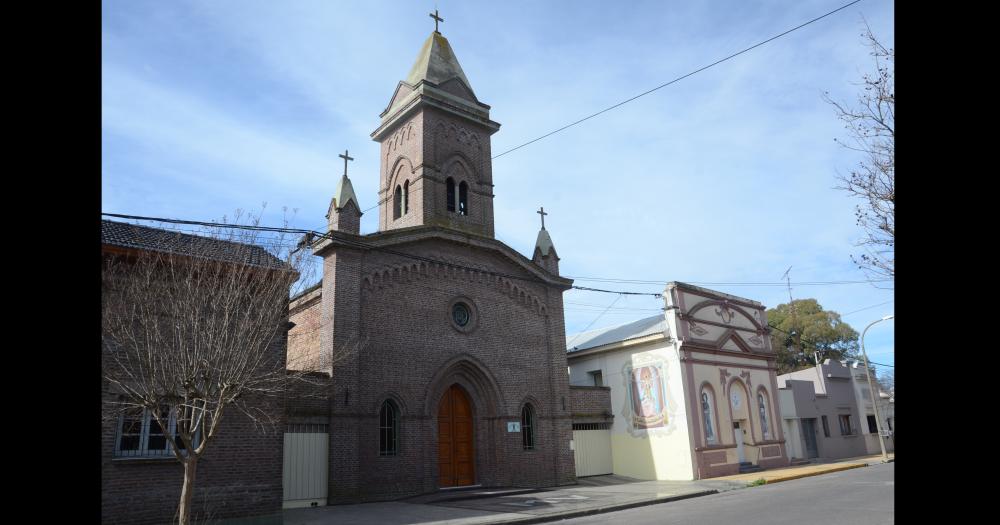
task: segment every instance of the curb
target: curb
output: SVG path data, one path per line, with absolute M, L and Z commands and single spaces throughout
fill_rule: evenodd
M 718 493 L 716 489 L 697 492 L 623 504 L 613 505 L 554 514 L 507 520 L 487 522 L 491 525 L 524 525 L 569 519 L 617 511 L 675 501 L 710 495 Z
M 867 467 L 869 464 L 863 463 L 861 464 L 851 464 L 815 472 L 804 473 L 800 474 L 786 476 L 768 480 L 767 479 L 765 485 L 769 484 L 778 483 L 784 481 L 792 480 L 820 475 L 863 467 Z

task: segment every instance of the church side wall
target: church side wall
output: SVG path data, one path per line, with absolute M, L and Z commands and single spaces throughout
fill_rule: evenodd
M 287 368 L 294 370 L 321 370 L 328 371 L 328 363 L 325 367 L 321 362 L 320 347 L 321 311 L 321 295 L 320 290 L 314 290 L 296 302 L 290 312 L 289 321 L 295 324 L 288 333 L 288 347 Z
M 633 349 L 608 352 L 570 359 L 571 381 L 575 384 L 586 384 L 588 371 L 601 370 L 605 384 L 611 388 L 611 407 L 614 417 L 611 436 L 614 474 L 647 480 L 688 480 L 695 479 L 690 450 L 687 408 L 681 365 L 671 345 L 663 340 Z M 640 390 L 644 389 L 643 377 L 650 378 L 652 404 L 645 408 L 647 416 L 637 413 L 636 407 L 644 411 Z M 656 400 L 657 383 L 665 389 L 665 403 L 657 405 Z M 649 370 L 653 375 L 643 376 L 644 370 Z M 663 380 L 657 381 L 656 376 L 661 373 Z

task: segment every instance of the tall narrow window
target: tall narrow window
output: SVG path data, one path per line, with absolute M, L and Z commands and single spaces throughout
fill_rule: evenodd
M 387 400 L 383 402 L 380 412 L 379 456 L 396 456 L 398 452 L 398 430 L 399 426 L 398 411 L 395 406 L 391 401 Z
M 717 441 L 713 426 L 713 422 L 714 416 L 712 404 L 708 391 L 702 390 L 701 394 L 702 412 L 706 438 L 706 443 L 716 443 Z
M 867 421 L 869 429 L 869 433 L 874 434 L 878 433 L 876 417 L 873 415 L 867 415 Z
M 830 437 L 830 431 L 828 421 L 828 419 L 826 415 L 822 415 L 824 416 L 821 416 L 824 435 L 824 437 Z
M 467 183 L 463 181 L 459 186 L 459 198 L 458 211 L 460 215 L 468 215 L 468 201 L 467 197 L 468 191 L 468 187 Z
M 455 182 L 450 176 L 446 181 L 446 185 L 447 193 L 446 197 L 447 207 L 447 211 L 452 212 L 456 211 L 456 199 Z
M 533 411 L 530 404 L 526 404 L 522 409 L 521 418 L 521 426 L 524 450 L 530 450 L 534 448 L 533 429 Z
M 402 203 L 402 189 L 398 184 L 394 192 L 394 206 L 393 219 L 399 219 L 401 215 Z
M 409 203 L 408 194 L 408 188 L 409 184 L 408 180 L 404 182 L 402 194 L 402 212 L 404 215 L 408 213 L 408 201 Z
M 767 414 L 768 411 L 766 402 L 763 392 L 758 392 L 758 405 L 763 437 L 765 439 L 770 439 L 770 433 Z

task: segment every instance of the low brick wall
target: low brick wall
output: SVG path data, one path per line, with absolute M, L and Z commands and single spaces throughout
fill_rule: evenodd
M 574 423 L 593 422 L 609 422 L 613 419 L 610 396 L 610 387 L 598 386 L 574 386 L 569 387 L 570 392 L 571 412 Z

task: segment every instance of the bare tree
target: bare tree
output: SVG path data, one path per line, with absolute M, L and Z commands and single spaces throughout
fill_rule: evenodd
M 177 516 L 180 524 L 190 523 L 198 462 L 217 435 L 221 424 L 234 410 L 243 414 L 263 431 L 282 420 L 284 398 L 296 384 L 314 375 L 308 366 L 286 366 L 285 344 L 290 288 L 309 279 L 302 273 L 311 254 L 285 239 L 286 235 L 259 230 L 259 217 L 249 216 L 243 222 L 238 212 L 235 227 L 214 229 L 198 236 L 156 230 L 155 249 L 132 249 L 105 257 L 102 297 L 103 373 L 109 393 L 103 414 L 128 428 L 128 422 L 150 417 L 150 426 L 183 466 L 184 476 Z
M 844 123 L 850 137 L 850 142 L 836 141 L 846 148 L 862 153 L 863 157 L 858 166 L 847 175 L 838 177 L 842 185 L 837 187 L 862 200 L 856 207 L 857 224 L 864 230 L 864 237 L 856 244 L 865 251 L 858 257 L 852 256 L 852 261 L 870 277 L 894 279 L 894 51 L 892 47 L 886 48 L 874 35 L 866 22 L 864 38 L 874 62 L 875 72 L 864 74 L 856 105 L 832 101 L 827 92 L 823 99 L 835 107 L 838 116 Z

